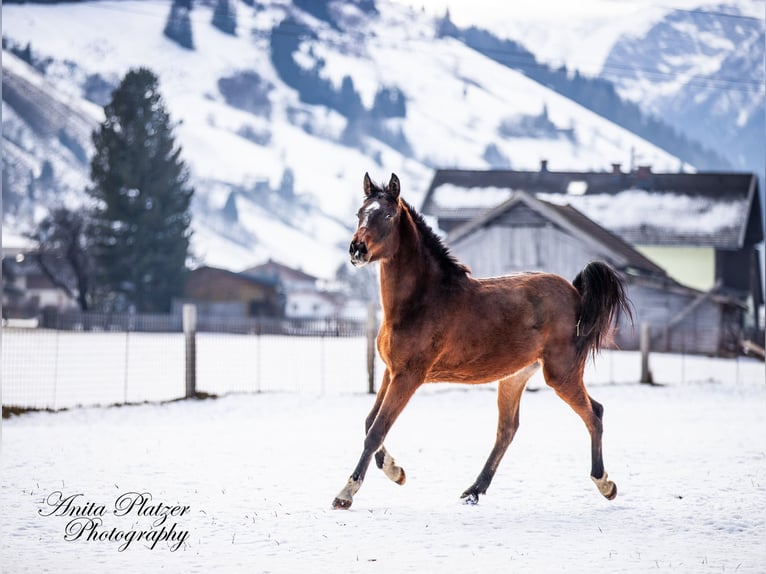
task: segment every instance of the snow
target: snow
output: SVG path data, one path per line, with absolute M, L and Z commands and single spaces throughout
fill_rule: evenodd
M 563 65 L 589 75 L 598 75 L 610 51 L 619 38 L 624 35 L 641 36 L 673 9 L 720 11 L 722 3 L 714 1 L 702 2 L 698 0 L 670 0 L 660 3 L 651 3 L 635 1 L 591 0 L 576 2 L 565 0 L 544 0 L 536 2 L 506 2 L 500 5 L 494 0 L 473 0 L 469 2 L 451 2 L 447 0 L 393 0 L 418 12 L 422 10 L 431 16 L 442 17 L 448 8 L 451 20 L 459 26 L 478 26 L 492 31 L 501 37 L 517 40 L 534 54 L 538 61 L 557 67 Z M 727 0 L 725 6 L 735 6 L 746 16 L 760 19 L 764 18 L 764 3 L 759 0 Z
M 670 231 L 705 234 L 738 227 L 747 215 L 747 201 L 713 202 L 707 198 L 670 193 L 650 192 L 638 189 L 629 189 L 616 194 L 570 195 L 538 193 L 537 197 L 542 200 L 562 204 L 570 204 L 601 225 L 607 225 L 612 229 L 631 229 L 643 222 L 650 222 L 652 226 Z
M 476 507 L 461 504 L 458 497 L 480 471 L 495 435 L 495 386 L 430 385 L 419 390 L 386 438 L 388 449 L 407 472 L 407 483 L 399 488 L 372 465 L 350 511 L 330 510 L 330 504 L 354 466 L 361 451 L 363 421 L 373 402 L 360 376 L 355 388 L 334 383 L 359 370 L 338 359 L 353 349 L 336 348 L 324 360 L 337 367 L 320 388 L 316 380 L 294 379 L 289 370 L 317 364 L 318 342 L 293 338 L 289 344 L 273 346 L 261 356 L 281 359 L 282 368 L 263 372 L 261 392 L 237 393 L 218 399 L 28 414 L 3 421 L 0 547 L 4 572 L 74 572 L 106 568 L 115 572 L 296 572 L 555 572 L 763 572 L 766 565 L 766 419 L 763 363 L 652 354 L 651 369 L 666 386 L 636 385 L 638 353 L 602 353 L 586 376 L 591 394 L 605 406 L 604 456 L 607 471 L 620 490 L 614 502 L 604 500 L 589 480 L 588 433 L 573 411 L 537 380 L 521 400 L 521 427 L 488 492 Z M 109 532 L 151 531 L 156 518 L 132 512 L 122 517 L 112 513 L 117 498 L 130 492 L 151 494 L 152 502 L 190 508 L 165 523 L 179 536 L 189 533 L 175 552 L 174 543 L 159 542 L 153 550 L 140 543 L 105 539 Z M 225 387 L 245 383 L 242 373 L 257 369 L 254 353 L 247 350 L 252 338 L 240 336 L 238 346 L 225 336 L 203 353 L 210 361 L 204 369 Z M 104 505 L 103 540 L 64 540 L 71 517 L 53 515 L 45 500 L 80 493 L 80 504 Z M 227 349 L 240 357 L 234 364 L 223 355 Z
M 488 187 L 482 187 L 468 188 L 451 184 L 443 184 L 434 190 L 432 201 L 438 206 L 442 208 L 456 209 L 467 208 L 480 208 L 489 209 L 499 205 L 511 197 L 513 190 L 508 188 Z
M 10 232 L 3 232 L 2 239 L 2 246 L 4 251 L 8 250 L 9 252 L 29 250 L 33 245 L 33 242 L 26 236 Z
M 534 194 L 538 199 L 551 203 L 573 206 L 594 221 L 611 229 L 632 229 L 643 223 L 650 222 L 652 226 L 669 232 L 709 234 L 738 227 L 747 215 L 747 203 L 742 201 L 714 202 L 708 198 L 667 192 L 650 192 L 640 189 L 628 189 L 615 194 L 588 194 L 578 185 L 585 182 L 572 181 L 573 189 L 567 194 L 541 193 Z M 463 187 L 452 184 L 442 184 L 433 191 L 433 202 L 441 209 L 489 209 L 499 205 L 511 197 L 513 190 L 508 188 L 486 187 Z
M 271 27 L 292 8 L 277 0 L 261 3 L 257 10 L 238 5 L 238 37 L 227 36 L 210 25 L 212 7 L 199 3 L 191 13 L 196 50 L 183 50 L 161 34 L 169 11 L 167 1 L 107 1 L 69 4 L 5 6 L 3 10 L 8 40 L 24 46 L 29 41 L 37 58 L 53 58 L 47 81 L 76 101 L 84 76 L 97 73 L 115 84 L 130 67 L 149 66 L 160 78 L 159 84 L 195 185 L 193 250 L 205 264 L 238 270 L 270 255 L 285 254 L 287 264 L 300 265 L 318 277 L 331 277 L 344 255 L 361 192 L 361 178 L 367 170 L 376 181 L 396 172 L 402 180 L 404 196 L 418 206 L 436 167 L 487 168 L 483 153 L 492 142 L 516 169 L 536 169 L 541 159 L 548 159 L 553 169 L 605 169 L 613 162 L 628 163 L 631 148 L 657 170 L 677 169 L 680 160 L 536 83 L 517 71 L 509 70 L 450 39 L 434 40 L 433 20 L 391 1 L 377 1 L 380 18 L 359 19 L 353 30 L 342 33 L 315 21 L 319 41 L 302 44 L 324 60 L 323 74 L 338 86 L 344 76 L 350 76 L 367 106 L 382 86 L 399 87 L 407 99 L 407 119 L 386 126 L 394 130 L 402 129 L 415 154 L 410 158 L 382 141 L 364 136 L 359 146 L 349 147 L 339 143 L 346 121 L 340 114 L 300 103 L 297 94 L 282 83 L 267 57 Z M 255 181 L 267 180 L 274 189 L 288 166 L 295 172 L 295 192 L 315 203 L 316 218 L 292 226 L 272 223 L 269 211 L 244 199 L 237 207 L 248 216 L 224 233 L 217 211 L 229 195 L 220 190 L 247 188 Z M 219 92 L 217 80 L 245 70 L 254 72 L 273 85 L 271 117 L 265 118 L 231 108 Z M 574 128 L 578 139 L 502 139 L 496 130 L 502 121 L 513 114 L 538 114 L 545 103 L 552 122 L 564 129 Z M 268 145 L 259 145 L 237 134 L 243 125 L 271 135 Z M 341 233 L 337 224 L 318 236 L 331 219 L 349 226 Z M 19 73 L 35 76 L 30 69 Z

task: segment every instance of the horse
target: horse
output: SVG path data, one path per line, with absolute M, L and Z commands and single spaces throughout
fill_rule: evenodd
M 364 201 L 358 212 L 358 225 L 349 247 L 350 261 L 356 268 L 379 261 L 380 291 L 383 315 L 376 346 L 386 368 L 372 408 L 365 421 L 365 436 L 362 453 L 349 479 L 331 505 L 336 509 L 348 509 L 362 484 L 372 458 L 389 479 L 402 486 L 407 476 L 383 444 L 389 430 L 417 389 L 426 382 L 451 382 L 477 384 L 498 381 L 498 422 L 495 443 L 477 479 L 461 496 L 467 504 L 476 504 L 488 488 L 502 458 L 519 427 L 519 401 L 530 377 L 541 367 L 546 383 L 583 419 L 591 438 L 591 478 L 604 498 L 612 501 L 618 492 L 615 483 L 609 479 L 602 460 L 603 406 L 589 395 L 584 386 L 583 373 L 586 360 L 606 343 L 621 311 L 633 318 L 622 278 L 606 262 L 590 261 L 571 283 L 557 274 L 530 272 L 485 279 L 472 278 L 469 268 L 458 261 L 417 211 L 400 196 L 400 181 L 393 173 L 387 185 L 376 185 L 366 172 L 363 183 Z

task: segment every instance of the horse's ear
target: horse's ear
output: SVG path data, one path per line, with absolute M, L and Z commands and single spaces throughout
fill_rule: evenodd
M 375 190 L 375 186 L 371 180 L 367 171 L 364 176 L 364 182 L 363 186 L 365 197 L 368 197 Z
M 392 173 L 388 186 L 388 191 L 395 201 L 398 199 L 400 194 L 400 183 L 398 178 L 396 174 Z

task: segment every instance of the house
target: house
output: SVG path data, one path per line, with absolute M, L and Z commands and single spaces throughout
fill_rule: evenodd
M 287 318 L 323 318 L 335 316 L 337 312 L 338 301 L 331 294 L 313 289 L 304 289 L 300 290 L 287 291 L 287 299 L 285 313 Z
M 237 273 L 232 271 L 210 267 L 201 267 L 190 272 L 186 280 L 184 297 L 174 302 L 174 313 L 179 314 L 182 303 L 195 303 L 200 316 L 219 319 L 257 317 L 275 317 L 291 319 L 309 319 L 350 318 L 347 309 L 350 303 L 348 296 L 321 288 L 319 278 L 269 259 L 264 263 Z
M 558 274 L 571 279 L 592 259 L 605 260 L 614 267 L 639 275 L 668 279 L 664 270 L 620 238 L 597 224 L 572 207 L 542 201 L 523 191 L 514 191 L 507 201 L 455 229 L 446 237 L 451 251 L 471 268 L 474 275 L 486 277 L 518 272 L 539 270 Z
M 2 262 L 2 281 L 3 285 L 2 304 L 3 319 L 27 319 L 38 318 L 44 310 L 54 309 L 61 310 L 79 309 L 78 303 L 72 295 L 53 283 L 37 263 L 32 252 L 26 249 L 4 246 Z
M 590 260 L 604 260 L 625 276 L 629 296 L 635 308 L 634 324 L 649 323 L 652 329 L 654 349 L 681 352 L 696 352 L 710 354 L 733 354 L 739 352 L 744 308 L 735 298 L 711 291 L 701 291 L 682 285 L 667 274 L 665 270 L 617 235 L 597 224 L 573 207 L 541 200 L 523 191 L 513 191 L 505 202 L 475 218 L 453 228 L 446 240 L 453 254 L 469 266 L 476 277 L 487 277 L 523 271 L 544 271 L 559 274 L 571 280 Z M 620 317 L 615 342 L 621 349 L 638 349 L 640 330 L 632 327 L 627 317 Z
M 290 318 L 320 318 L 332 315 L 335 307 L 320 291 L 318 287 L 318 278 L 306 273 L 301 270 L 292 268 L 269 258 L 266 262 L 246 269 L 242 273 L 279 284 L 285 298 L 285 317 Z
M 293 268 L 270 259 L 264 263 L 247 269 L 241 273 L 279 283 L 285 296 L 285 317 L 293 319 L 317 319 L 338 316 L 343 303 L 335 294 L 321 288 L 319 279 L 301 270 Z
M 764 302 L 761 266 L 756 247 L 764 241 L 761 201 L 757 175 L 749 173 L 654 173 L 648 165 L 625 173 L 617 163 L 609 172 L 553 172 L 544 161 L 539 171 L 492 170 L 484 171 L 456 170 L 437 170 L 425 196 L 421 210 L 424 214 L 436 217 L 442 230 L 450 232 L 509 200 L 514 192 L 522 191 L 551 204 L 569 205 L 624 241 L 668 273 L 680 285 L 705 292 L 710 291 L 739 300 L 749 307 L 748 319 L 752 331 L 759 332 L 759 312 Z
M 307 273 L 301 270 L 292 268 L 269 258 L 266 262 L 246 269 L 241 272 L 244 274 L 279 282 L 286 291 L 310 289 L 317 290 L 318 278 Z
M 264 317 L 282 317 L 284 310 L 284 298 L 278 283 L 273 280 L 213 267 L 203 266 L 189 272 L 185 281 L 183 299 L 174 302 L 174 310 L 184 303 L 196 304 L 199 316 L 223 318 Z

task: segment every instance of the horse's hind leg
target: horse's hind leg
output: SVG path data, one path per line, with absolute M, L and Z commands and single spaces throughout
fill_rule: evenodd
M 406 474 L 403 468 L 397 465 L 394 459 L 388 452 L 383 445 L 375 454 L 375 458 L 376 466 L 384 472 L 387 477 L 399 485 L 403 485 L 406 480 Z M 386 369 L 383 376 L 381 386 L 377 394 L 375 402 L 365 422 L 365 434 L 367 433 L 375 420 L 388 388 L 390 379 L 388 369 Z
M 489 486 L 503 456 L 514 437 L 519 425 L 519 407 L 522 394 L 528 380 L 541 366 L 538 361 L 509 376 L 499 381 L 498 394 L 498 424 L 495 444 L 482 470 L 475 481 L 461 496 L 467 504 L 476 504 L 480 494 L 485 494 Z
M 546 381 L 556 392 L 583 420 L 589 432 L 591 439 L 591 478 L 602 495 L 611 501 L 617 494 L 617 488 L 614 482 L 609 479 L 604 467 L 602 454 L 603 414 L 603 406 L 589 396 L 585 389 L 583 381 L 583 366 L 567 372 L 561 365 L 559 361 L 544 362 L 544 374 Z

